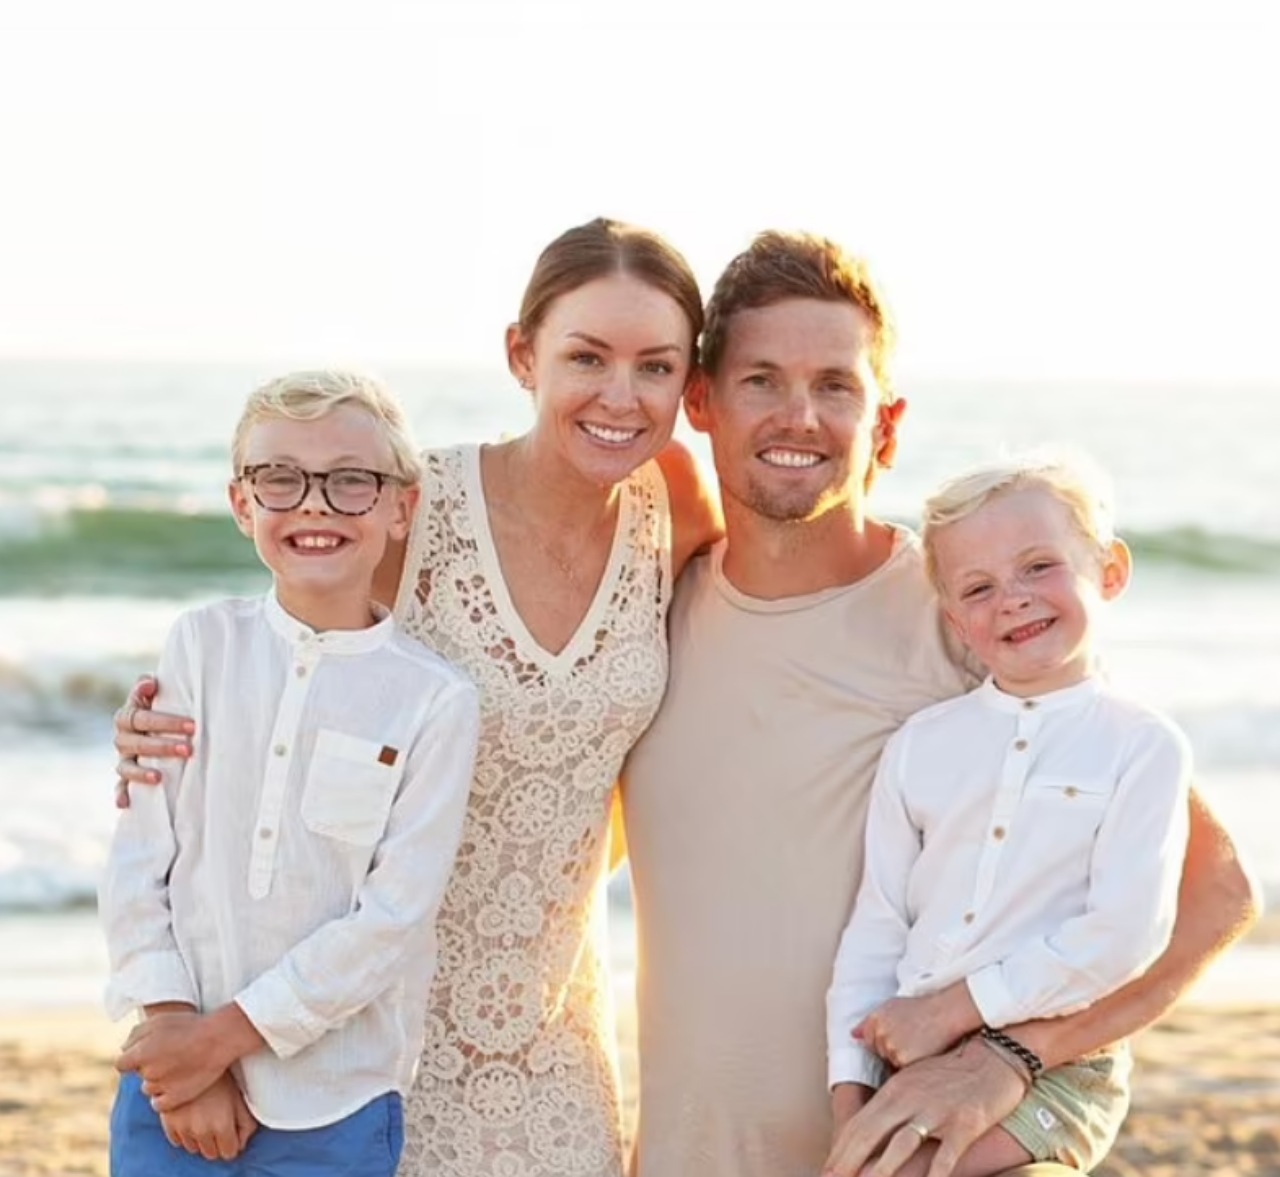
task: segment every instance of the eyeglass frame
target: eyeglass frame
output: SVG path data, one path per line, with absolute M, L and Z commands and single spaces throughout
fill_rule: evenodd
M 265 462 L 242 467 L 236 478 L 249 482 L 253 499 L 262 509 L 275 513 L 286 513 L 302 506 L 310 495 L 313 484 L 318 481 L 322 498 L 328 508 L 337 514 L 349 517 L 358 517 L 369 513 L 377 506 L 385 485 L 389 483 L 401 486 L 409 485 L 404 479 L 390 473 L 359 467 L 339 467 L 326 471 L 311 471 L 288 463 Z M 376 481 L 375 497 L 369 506 L 359 511 L 344 510 L 333 503 L 329 495 L 328 479 L 335 474 L 354 473 L 372 476 Z M 255 476 L 262 471 L 274 468 L 293 471 L 303 476 L 303 487 L 300 497 L 290 506 L 272 506 L 262 501 L 259 495 Z

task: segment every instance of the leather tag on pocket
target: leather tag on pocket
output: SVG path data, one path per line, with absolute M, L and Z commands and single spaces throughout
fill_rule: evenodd
M 397 761 L 399 753 L 398 749 L 384 745 L 381 749 L 377 759 L 380 764 L 391 766 L 395 765 Z

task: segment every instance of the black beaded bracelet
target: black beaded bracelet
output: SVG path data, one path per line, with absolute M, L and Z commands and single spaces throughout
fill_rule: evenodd
M 1010 1052 L 1026 1065 L 1033 1080 L 1044 1071 L 1044 1064 L 1037 1054 L 1010 1036 L 997 1029 L 984 1024 L 979 1032 L 982 1038 Z

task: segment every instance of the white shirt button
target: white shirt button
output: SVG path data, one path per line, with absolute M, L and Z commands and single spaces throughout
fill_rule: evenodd
M 1018 739 L 1014 744 L 1014 750 L 1023 751 L 1027 748 L 1028 744 L 1027 740 L 1023 739 Z
M 285 744 L 276 744 L 273 749 L 273 754 L 278 757 L 284 756 L 288 750 Z

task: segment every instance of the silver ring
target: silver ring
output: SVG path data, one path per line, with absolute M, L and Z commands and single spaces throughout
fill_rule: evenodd
M 136 704 L 129 702 L 127 705 L 127 710 L 123 720 L 125 726 L 133 733 L 138 734 L 138 730 L 135 724 L 136 715 L 139 709 Z
M 914 1121 L 910 1121 L 906 1126 L 920 1137 L 922 1141 L 929 1140 L 932 1134 L 931 1131 L 927 1128 Z

